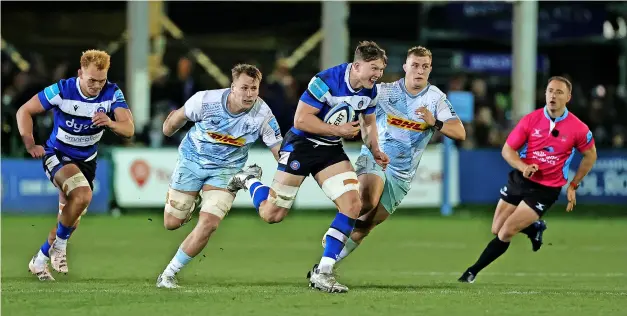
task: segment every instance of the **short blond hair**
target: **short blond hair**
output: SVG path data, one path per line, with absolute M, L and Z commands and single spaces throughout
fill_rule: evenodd
M 262 78 L 262 74 L 260 70 L 256 67 L 254 65 L 246 64 L 238 64 L 233 67 L 231 71 L 232 73 L 232 80 L 234 81 L 240 77 L 240 75 L 244 74 L 260 82 L 261 82 Z
M 98 70 L 108 70 L 110 67 L 110 56 L 107 52 L 99 50 L 92 50 L 94 49 L 83 52 L 80 60 L 81 68 L 88 68 L 92 64 L 94 64 Z
M 431 61 L 432 59 L 432 54 L 430 50 L 425 47 L 421 46 L 417 46 L 410 48 L 407 53 L 407 58 L 413 55 L 419 57 L 429 57 Z

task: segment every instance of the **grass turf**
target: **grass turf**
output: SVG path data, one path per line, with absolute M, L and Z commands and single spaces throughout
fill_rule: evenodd
M 178 276 L 182 288 L 174 291 L 155 288 L 155 279 L 172 257 L 180 243 L 192 227 L 186 226 L 177 231 L 166 231 L 162 226 L 161 214 L 138 213 L 117 218 L 106 216 L 87 216 L 69 243 L 69 276 L 54 274 L 57 282 L 41 283 L 27 271 L 27 262 L 35 253 L 54 223 L 54 216 L 2 216 L 2 315 L 152 315 L 191 315 L 196 313 L 222 315 L 510 315 L 550 314 L 555 315 L 625 315 L 627 308 L 627 218 L 583 218 L 548 216 L 544 248 L 533 254 L 529 241 L 523 235 L 515 237 L 507 253 L 481 273 L 474 284 L 461 284 L 455 281 L 466 267 L 475 261 L 490 239 L 490 218 L 458 216 L 451 217 L 394 215 L 374 232 L 347 260 L 339 265 L 339 280 L 350 287 L 349 294 L 332 295 L 311 290 L 307 287 L 306 272 L 323 252 L 319 241 L 333 218 L 333 213 L 294 213 L 280 224 L 268 225 L 246 211 L 235 210 L 222 224 L 202 254 L 196 257 Z

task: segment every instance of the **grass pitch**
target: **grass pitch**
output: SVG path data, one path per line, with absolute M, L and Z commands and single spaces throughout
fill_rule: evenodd
M 489 217 L 469 217 L 407 216 L 401 211 L 375 230 L 351 256 L 339 265 L 339 280 L 350 287 L 348 294 L 328 294 L 308 289 L 305 274 L 322 254 L 321 237 L 332 220 L 333 212 L 310 214 L 295 212 L 280 224 L 268 225 L 245 210 L 235 210 L 225 220 L 202 254 L 196 257 L 178 276 L 182 288 L 174 291 L 155 288 L 155 279 L 172 257 L 183 238 L 192 229 L 191 224 L 173 232 L 162 229 L 162 214 L 143 213 L 116 218 L 105 216 L 87 216 L 70 242 L 68 251 L 70 272 L 67 276 L 54 273 L 57 282 L 41 283 L 27 271 L 27 263 L 43 241 L 54 222 L 54 216 L 2 216 L 2 315 L 90 315 L 182 316 L 187 315 L 463 315 L 627 315 L 627 218 L 569 218 L 548 216 L 545 244 L 539 252 L 533 253 L 526 236 L 516 236 L 507 253 L 481 273 L 474 284 L 461 284 L 455 281 L 466 268 L 474 262 L 491 238 Z

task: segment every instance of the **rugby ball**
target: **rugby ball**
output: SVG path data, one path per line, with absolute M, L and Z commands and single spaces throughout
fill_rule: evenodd
M 324 117 L 323 121 L 329 124 L 332 124 L 337 126 L 350 122 L 354 121 L 356 114 L 354 109 L 347 103 L 344 102 L 332 108 L 331 107 Z

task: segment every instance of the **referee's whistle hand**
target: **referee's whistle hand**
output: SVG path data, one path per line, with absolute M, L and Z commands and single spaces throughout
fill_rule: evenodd
M 536 164 L 532 164 L 526 166 L 523 171 L 523 175 L 525 178 L 529 178 L 533 176 L 533 174 L 539 170 L 539 166 Z

